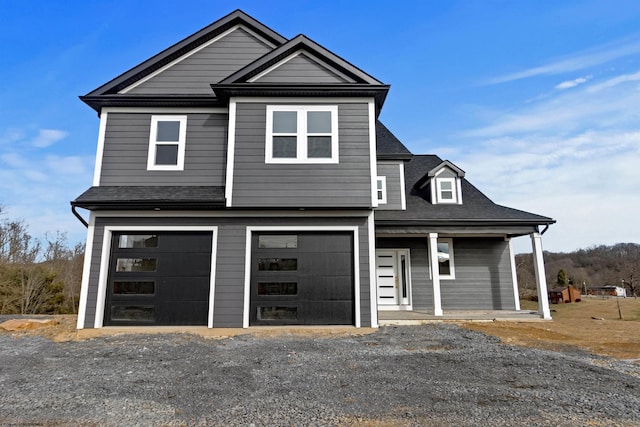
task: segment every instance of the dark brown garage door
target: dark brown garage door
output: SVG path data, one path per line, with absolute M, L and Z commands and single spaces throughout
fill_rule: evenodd
M 250 325 L 285 325 L 289 324 L 316 325 L 354 324 L 353 233 L 283 233 L 254 233 L 252 237 L 252 255 Z
M 113 235 L 104 323 L 106 325 L 207 325 L 207 320 L 210 280 L 212 232 L 150 232 L 140 233 L 121 232 Z

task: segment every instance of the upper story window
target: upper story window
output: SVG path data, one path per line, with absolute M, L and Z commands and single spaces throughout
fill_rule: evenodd
M 376 188 L 377 200 L 379 204 L 386 204 L 387 202 L 386 176 L 380 176 L 376 178 L 376 183 L 377 187 Z
M 451 203 L 455 204 L 458 203 L 456 179 L 454 178 L 436 178 L 436 188 L 437 186 L 436 194 L 438 203 Z
M 186 136 L 187 116 L 176 116 L 160 115 L 151 117 L 151 124 L 148 157 L 147 170 L 161 170 L 168 171 L 184 169 L 184 161 Z
M 276 106 L 267 106 L 266 129 L 266 163 L 338 163 L 338 106 L 292 106 L 278 105 Z

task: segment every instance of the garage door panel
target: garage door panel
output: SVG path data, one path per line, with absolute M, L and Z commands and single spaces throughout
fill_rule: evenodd
M 112 247 L 105 313 L 105 325 L 206 325 L 209 302 L 212 232 L 147 232 L 143 233 L 131 232 L 120 232 L 113 235 Z
M 353 234 L 348 232 L 310 232 L 306 233 L 289 233 L 285 236 L 281 234 L 256 233 L 252 238 L 253 249 L 252 254 L 250 324 L 300 324 L 304 325 L 321 324 L 353 324 L 354 301 L 353 274 Z M 291 264 L 291 259 L 295 259 L 295 267 L 288 270 L 279 270 Z M 257 247 L 271 245 L 275 247 Z
M 190 276 L 206 276 L 210 275 L 210 261 L 211 257 L 210 253 L 193 253 L 189 254 L 177 253 L 171 253 L 162 258 L 162 262 L 158 262 L 157 273 L 161 276 L 166 276 L 173 275 L 177 272 L 184 272 Z

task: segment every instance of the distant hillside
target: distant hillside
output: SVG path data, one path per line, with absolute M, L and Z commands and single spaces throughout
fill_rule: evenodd
M 596 246 L 569 253 L 562 253 L 544 252 L 544 256 L 548 288 L 570 283 L 580 288 L 584 285 L 588 286 L 611 285 L 624 285 L 629 296 L 640 296 L 640 245 L 633 243 L 619 243 L 612 246 Z M 521 297 L 527 297 L 536 293 L 532 254 L 521 254 L 516 256 L 516 263 L 519 287 Z

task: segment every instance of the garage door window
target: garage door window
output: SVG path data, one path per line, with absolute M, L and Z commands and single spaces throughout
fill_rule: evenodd
M 155 282 L 151 281 L 114 281 L 113 293 L 119 295 L 153 295 L 155 292 Z
M 297 307 L 274 307 L 258 307 L 257 320 L 271 320 L 275 321 L 288 320 L 297 320 Z
M 154 322 L 154 306 L 112 305 L 111 308 L 111 320 L 118 321 L 131 321 Z
M 158 235 L 120 235 L 118 243 L 118 248 L 147 248 L 158 247 Z
M 297 235 L 260 235 L 258 241 L 258 247 L 267 249 L 268 248 L 297 248 Z
M 297 259 L 293 258 L 260 258 L 258 264 L 258 269 L 261 271 L 297 271 Z
M 280 296 L 285 295 L 297 295 L 297 283 L 293 282 L 272 282 L 266 283 L 261 281 L 258 285 L 258 295 L 276 295 Z
M 116 271 L 119 272 L 151 272 L 156 271 L 157 267 L 157 259 L 153 258 L 117 258 Z

